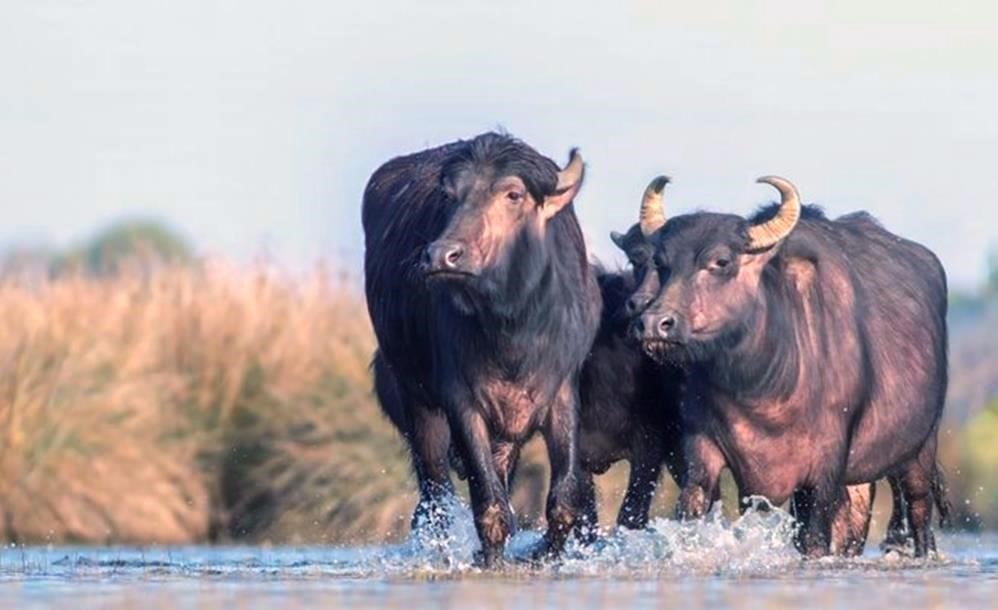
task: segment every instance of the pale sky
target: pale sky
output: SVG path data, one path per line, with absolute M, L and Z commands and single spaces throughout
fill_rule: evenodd
M 0 12 L 0 244 L 71 244 L 120 217 L 159 217 L 178 227 L 204 251 L 246 259 L 262 251 L 294 267 L 322 257 L 357 267 L 363 245 L 359 214 L 361 192 L 370 173 L 387 158 L 502 126 L 561 163 L 571 146 L 580 146 L 590 171 L 576 207 L 593 251 L 604 260 L 619 260 L 607 235 L 634 222 L 641 190 L 655 173 L 674 177 L 667 194 L 670 214 L 701 208 L 746 213 L 773 195 L 753 179 L 773 172 L 795 181 L 806 200 L 821 203 L 831 215 L 866 208 L 894 231 L 928 245 L 942 257 L 954 285 L 970 286 L 982 279 L 987 248 L 998 241 L 998 11 L 993 2 L 838 2 L 806 11 L 799 2 L 739 2 L 696 9 L 688 2 L 591 3 L 386 1 L 342 2 L 4 0 Z

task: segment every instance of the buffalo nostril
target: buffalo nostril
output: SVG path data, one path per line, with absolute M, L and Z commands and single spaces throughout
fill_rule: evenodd
M 658 325 L 660 332 L 664 334 L 671 330 L 675 325 L 676 322 L 674 316 L 666 316 L 660 320 Z
M 445 252 L 444 259 L 445 265 L 450 268 L 456 268 L 464 253 L 463 247 L 459 245 L 454 245 Z
M 636 336 L 640 337 L 644 332 L 644 325 L 642 319 L 635 319 L 632 324 L 633 324 L 633 331 Z

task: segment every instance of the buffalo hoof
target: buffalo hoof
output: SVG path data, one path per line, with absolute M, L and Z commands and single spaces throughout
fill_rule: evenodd
M 484 549 L 475 552 L 473 560 L 473 565 L 481 569 L 494 570 L 501 568 L 505 565 L 505 559 L 501 549 Z

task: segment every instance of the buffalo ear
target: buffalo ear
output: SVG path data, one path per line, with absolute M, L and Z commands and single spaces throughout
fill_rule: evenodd
M 626 249 L 625 248 L 625 235 L 622 234 L 616 231 L 612 231 L 610 234 L 610 238 L 615 245 L 622 250 Z
M 745 272 L 749 273 L 756 278 L 760 277 L 764 269 L 769 263 L 780 251 L 782 243 L 778 243 L 764 250 L 756 252 L 748 251 L 739 255 L 740 263 L 740 268 Z
M 552 218 L 565 207 L 572 202 L 574 198 L 580 189 L 583 180 L 581 180 L 563 190 L 558 191 L 544 199 L 541 208 L 541 213 L 545 221 L 549 220 Z
M 564 169 L 558 173 L 557 187 L 554 193 L 543 200 L 541 208 L 541 214 L 545 221 L 549 220 L 570 203 L 571 203 L 581 187 L 583 181 L 585 167 L 582 158 L 577 149 L 573 149 L 570 153 L 570 160 Z

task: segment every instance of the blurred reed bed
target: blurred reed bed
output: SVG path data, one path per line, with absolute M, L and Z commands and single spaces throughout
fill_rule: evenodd
M 0 536 L 16 541 L 181 542 L 234 538 L 321 541 L 396 534 L 413 498 L 401 445 L 371 401 L 367 365 L 373 346 L 364 308 L 346 279 L 320 268 L 300 278 L 260 265 L 247 269 L 213 262 L 164 268 L 148 273 L 136 269 L 101 278 L 80 274 L 41 281 L 6 280 L 0 287 Z
M 110 274 L 69 273 L 21 276 L 13 273 L 0 280 L 0 539 L 23 542 L 130 543 L 134 544 L 242 541 L 284 543 L 355 543 L 397 539 L 405 534 L 416 498 L 404 445 L 374 404 L 368 367 L 374 343 L 357 279 L 320 266 L 304 274 L 290 274 L 263 263 L 247 266 L 206 261 L 120 267 Z M 526 526 L 540 526 L 548 472 L 542 443 L 535 441 L 527 449 L 517 475 L 514 503 Z M 626 483 L 627 466 L 620 464 L 599 480 L 602 522 L 612 523 Z M 994 460 L 993 452 L 964 450 L 965 438 L 989 447 L 994 444 L 957 430 L 947 456 L 955 460 L 981 455 Z M 654 508 L 657 515 L 670 514 L 675 488 L 666 478 Z M 994 470 L 976 463 L 951 475 L 962 483 L 965 470 L 993 480 Z M 992 495 L 984 494 L 979 505 L 991 507 Z M 735 507 L 729 482 L 726 506 Z

